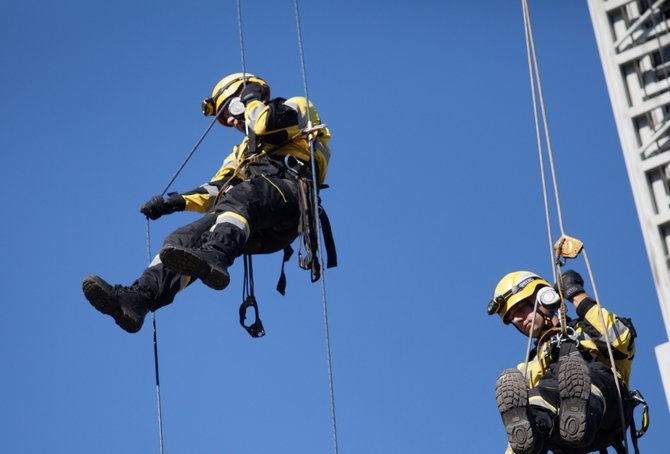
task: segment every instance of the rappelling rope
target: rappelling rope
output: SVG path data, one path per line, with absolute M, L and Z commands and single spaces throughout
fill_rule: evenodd
M 164 450 L 162 412 L 160 388 L 159 365 L 156 316 L 155 311 L 152 311 L 153 341 L 155 376 L 157 404 L 157 412 L 159 431 L 159 445 L 160 453 L 163 454 Z M 218 115 L 214 115 L 214 117 L 205 130 L 198 139 L 177 170 L 162 191 L 161 196 L 165 195 L 178 176 L 190 160 L 218 119 Z M 237 18 L 239 34 L 241 60 L 243 75 L 243 84 L 246 85 L 246 68 L 243 33 L 241 9 L 240 0 L 237 0 Z M 153 256 L 151 250 L 151 233 L 149 217 L 147 215 L 146 220 L 146 233 L 147 255 L 149 266 L 151 266 Z
M 157 413 L 159 433 L 159 449 L 161 454 L 164 453 L 163 428 L 162 419 L 162 412 L 160 388 L 158 353 L 157 328 L 156 317 L 155 311 L 152 311 L 153 343 L 154 363 L 157 406 Z M 151 239 L 149 219 L 147 216 L 146 221 L 146 233 L 147 255 L 149 265 L 150 267 L 152 259 L 151 246 Z
M 159 440 L 160 454 L 164 453 L 163 431 L 160 388 L 158 352 L 157 329 L 156 315 L 155 311 L 152 311 L 153 341 L 155 376 L 157 403 L 157 410 L 159 430 Z M 163 190 L 161 195 L 164 196 L 178 176 L 192 157 L 204 139 L 211 129 L 218 117 L 216 115 L 212 121 L 201 135 L 184 160 Z M 146 234 L 147 256 L 149 266 L 151 266 L 153 256 L 151 250 L 151 233 L 149 216 L 146 216 Z
M 548 201 L 543 155 L 537 105 L 539 101 L 547 149 L 555 199 L 556 209 L 561 236 L 565 236 L 556 174 L 544 100 L 529 10 L 527 0 L 522 0 L 522 6 L 524 21 L 524 27 L 531 85 L 536 133 L 542 178 L 542 187 L 544 196 L 545 214 L 550 245 L 552 270 L 557 283 L 561 276 L 560 260 L 555 260 L 552 239 L 550 220 L 550 211 Z M 628 443 L 625 428 L 625 419 L 623 411 L 623 400 L 618 374 L 610 341 L 608 330 L 604 329 L 606 324 L 592 271 L 585 248 L 582 248 L 589 277 L 594 291 L 594 295 L 602 325 L 612 372 L 616 386 L 620 404 L 619 409 L 625 452 L 628 453 Z M 559 312 L 559 319 L 562 331 L 565 332 L 566 322 L 566 311 L 560 284 L 558 288 L 562 300 Z M 533 317 L 526 355 L 525 371 L 527 372 L 530 355 L 531 343 L 532 338 L 530 334 L 534 331 L 535 317 Z M 537 300 L 534 307 L 534 314 L 538 308 Z
M 608 349 L 609 358 L 611 365 L 611 369 L 619 398 L 619 415 L 621 420 L 621 424 L 625 448 L 625 452 L 628 453 L 628 443 L 625 428 L 625 416 L 623 410 L 623 397 L 619 377 L 610 343 L 608 332 L 605 328 L 606 324 L 602 309 L 599 303 L 600 300 L 596 286 L 587 252 L 583 249 L 583 253 L 585 262 L 591 283 L 592 283 L 595 299 L 598 306 L 598 312 L 601 324 L 605 333 L 605 338 Z
M 310 134 L 309 138 L 310 150 L 310 158 L 313 188 L 314 217 L 317 228 L 317 248 L 322 259 L 319 261 L 321 277 L 322 299 L 322 305 L 326 350 L 327 368 L 329 383 L 329 391 L 332 429 L 333 445 L 334 454 L 338 454 L 338 444 L 333 377 L 328 314 L 326 291 L 325 266 L 324 266 L 319 213 L 318 185 L 315 154 L 314 135 Z M 305 60 L 298 0 L 294 0 L 294 10 L 296 23 L 298 43 L 302 77 L 307 108 L 307 128 L 312 129 L 311 110 L 308 89 L 307 76 L 305 66 Z
M 320 261 L 321 270 L 322 296 L 328 374 L 334 453 L 338 453 L 334 390 L 331 353 L 325 282 L 325 271 L 323 265 Z M 153 312 L 153 336 L 155 373 L 157 396 L 157 407 L 159 430 L 159 443 L 160 453 L 164 454 L 163 431 L 160 390 L 157 333 L 156 319 L 155 312 Z M 294 0 L 294 5 L 298 37 L 299 50 L 304 88 L 307 107 L 307 129 L 311 129 L 312 125 L 304 58 L 304 54 L 299 11 L 298 0 Z M 213 119 L 197 141 L 184 160 L 163 190 L 161 194 L 163 197 L 194 154 L 217 120 L 219 115 L 215 115 Z M 317 226 L 319 222 L 318 191 L 313 137 L 310 133 L 310 155 L 314 193 L 314 200 Z M 243 85 L 246 86 L 246 67 L 241 8 L 241 1 L 237 0 L 237 18 L 239 34 L 241 60 L 243 75 Z M 147 216 L 146 226 L 147 258 L 150 266 L 152 261 L 150 224 Z M 318 252 L 323 256 L 321 238 L 317 235 Z M 248 136 L 248 126 L 245 121 L 246 132 Z
M 236 0 L 237 13 L 238 31 L 239 35 L 240 49 L 240 53 L 241 63 L 243 75 L 243 84 L 246 85 L 246 67 L 245 50 L 243 30 L 242 21 L 241 4 L 241 0 Z
M 528 63 L 529 75 L 533 105 L 533 109 L 539 160 L 541 173 L 542 186 L 545 210 L 545 219 L 547 227 L 550 253 L 553 259 L 553 253 L 552 242 L 553 237 L 551 229 L 550 216 L 548 208 L 548 195 L 546 187 L 546 181 L 544 163 L 544 157 L 542 151 L 541 132 L 540 130 L 536 96 L 535 81 L 531 56 L 532 54 L 530 45 L 532 36 L 527 18 L 528 14 L 526 1 L 522 1 L 522 5 L 524 18 L 524 29 Z M 528 372 L 528 364 L 530 360 L 530 355 L 533 336 L 529 335 L 527 344 L 524 373 Z M 536 317 L 532 317 L 530 333 L 534 332 Z M 538 307 L 537 299 L 534 304 L 533 313 L 537 313 Z M 552 273 L 555 274 L 554 263 L 552 259 Z
M 246 88 L 247 82 L 247 78 L 245 51 L 243 28 L 242 19 L 241 4 L 241 0 L 236 0 L 237 21 L 239 38 L 240 50 L 240 57 L 242 69 L 242 77 L 243 89 Z M 249 134 L 249 127 L 248 122 L 244 121 L 245 130 L 245 134 L 248 138 Z M 255 149 L 250 151 L 255 152 Z
M 541 110 L 547 150 L 554 189 L 555 200 L 560 231 L 562 236 L 564 233 L 562 215 L 556 175 L 555 173 L 551 143 L 544 101 L 539 69 L 527 0 L 522 0 L 522 4 L 524 17 L 524 27 L 532 96 L 534 117 L 539 158 L 541 169 L 542 186 L 544 198 L 545 214 L 548 232 L 549 246 L 550 254 L 552 258 L 552 271 L 555 275 L 555 269 L 553 257 L 553 237 L 551 228 L 547 186 L 545 176 L 545 172 L 541 133 L 538 115 L 538 103 Z

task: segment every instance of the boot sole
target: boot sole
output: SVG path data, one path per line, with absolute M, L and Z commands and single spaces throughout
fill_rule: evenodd
M 215 290 L 224 290 L 228 285 L 230 280 L 228 272 L 217 267 L 213 267 L 208 263 L 189 250 L 176 247 L 166 247 L 161 250 L 159 255 L 162 263 L 174 271 L 180 274 L 200 279 L 207 286 Z
M 537 452 L 536 441 L 536 435 L 528 418 L 528 392 L 525 378 L 521 372 L 516 369 L 507 369 L 501 373 L 496 382 L 496 401 L 504 423 L 511 449 L 517 454 L 533 454 Z
M 102 285 L 92 276 L 87 276 L 82 283 L 82 288 L 85 296 L 89 302 L 95 309 L 104 314 L 112 317 L 117 325 L 127 332 L 132 333 L 137 333 L 143 325 L 127 314 L 119 303 L 105 291 Z
M 577 446 L 582 443 L 587 432 L 587 417 L 591 383 L 588 368 L 581 357 L 571 357 L 560 364 L 558 377 L 561 402 L 559 414 L 559 422 L 560 436 L 564 441 L 572 446 Z

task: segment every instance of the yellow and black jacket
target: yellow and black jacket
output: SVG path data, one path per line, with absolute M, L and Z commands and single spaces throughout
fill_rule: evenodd
M 569 321 L 568 325 L 575 330 L 579 349 L 582 354 L 592 361 L 598 361 L 611 367 L 605 333 L 608 335 L 619 377 L 628 386 L 635 349 L 634 339 L 637 335 L 630 319 L 621 318 L 601 307 L 602 318 L 597 305 L 593 300 L 586 298 L 581 302 L 577 308 L 578 319 Z M 543 336 L 539 340 L 528 364 L 528 371 L 526 375 L 530 388 L 536 387 L 540 379 L 546 372 L 551 364 L 559 359 L 550 335 Z M 517 368 L 524 372 L 526 362 L 518 364 Z
M 578 349 L 587 360 L 600 362 L 611 367 L 606 339 L 609 339 L 618 375 L 628 388 L 632 363 L 635 353 L 635 347 L 634 340 L 637 335 L 630 319 L 621 318 L 601 307 L 599 312 L 598 305 L 592 300 L 585 298 L 577 308 L 578 319 L 568 321 L 568 325 L 575 331 Z M 545 331 L 538 341 L 535 348 L 531 353 L 526 376 L 530 389 L 535 388 L 541 379 L 558 359 L 558 350 L 555 344 L 556 335 L 561 332 L 559 328 L 552 328 Z M 524 374 L 525 368 L 525 362 L 518 364 L 517 368 Z M 514 454 L 509 444 L 504 454 Z
M 308 139 L 301 131 L 308 125 L 307 100 L 303 97 L 295 97 L 288 99 L 276 98 L 266 103 L 256 100 L 247 104 L 244 116 L 250 135 L 255 136 L 256 150 L 248 150 L 250 141 L 247 136 L 236 146 L 210 181 L 193 190 L 181 194 L 185 201 L 187 211 L 206 212 L 214 208 L 213 203 L 223 187 L 230 183 L 248 178 L 247 167 L 250 161 L 260 156 L 282 157 L 289 154 L 304 163 L 310 162 L 310 147 Z M 327 128 L 322 128 L 318 133 L 314 142 L 314 148 L 319 185 L 323 183 L 326 177 L 330 155 L 328 144 L 330 133 Z M 312 125 L 321 125 L 320 118 L 313 104 L 309 103 L 309 115 Z

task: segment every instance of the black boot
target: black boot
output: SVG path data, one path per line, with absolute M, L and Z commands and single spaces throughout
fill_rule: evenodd
M 202 248 L 187 248 L 179 246 L 165 246 L 159 253 L 160 259 L 165 266 L 180 274 L 200 279 L 204 284 L 213 289 L 218 290 L 223 290 L 229 283 L 230 278 L 227 269 L 230 264 L 225 254 L 213 248 L 206 247 Z
M 543 443 L 536 428 L 529 417 L 528 408 L 528 390 L 525 378 L 518 369 L 510 368 L 502 372 L 499 376 L 496 383 L 496 400 L 507 434 L 509 443 L 513 452 L 517 454 L 536 454 L 540 452 Z
M 104 314 L 110 315 L 121 328 L 130 333 L 136 333 L 141 329 L 145 316 L 149 310 L 147 308 L 151 300 L 138 289 L 130 287 L 126 287 L 118 285 L 112 286 L 98 276 L 90 275 L 83 280 L 82 287 L 85 296 L 92 306 Z
M 574 447 L 581 447 L 589 444 L 595 435 L 595 430 L 593 418 L 589 417 L 589 400 L 591 393 L 591 381 L 588 368 L 582 357 L 578 355 L 572 355 L 565 357 L 561 357 L 560 361 L 558 378 L 561 403 L 559 413 L 559 425 L 561 439 L 568 445 Z

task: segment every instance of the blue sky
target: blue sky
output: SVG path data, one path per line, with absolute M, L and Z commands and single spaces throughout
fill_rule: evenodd
M 551 273 L 531 105 L 520 2 L 421 2 L 393 5 L 381 0 L 300 2 L 310 97 L 333 132 L 333 154 L 324 198 L 335 232 L 341 266 L 326 273 L 340 453 L 503 452 L 506 440 L 493 397 L 497 373 L 524 359 L 527 340 L 484 311 L 498 279 L 511 270 L 528 269 L 547 276 Z M 95 272 L 113 283 L 129 284 L 146 266 L 145 219 L 137 210 L 142 202 L 161 191 L 210 120 L 200 115 L 200 102 L 223 75 L 241 70 L 235 1 L 5 1 L 0 6 L 0 147 L 3 151 L 0 179 L 4 192 L 2 273 L 6 282 L 0 323 L 0 352 L 4 365 L 0 378 L 0 452 L 136 453 L 159 452 L 150 319 L 140 334 L 128 335 L 88 305 L 80 290 L 82 277 Z M 166 453 L 324 453 L 332 450 L 320 287 L 290 261 L 286 298 L 274 292 L 281 256 L 256 258 L 256 290 L 268 336 L 254 341 L 236 323 L 241 295 L 241 263 L 233 266 L 231 287 L 218 293 L 196 283 L 157 313 Z M 667 340 L 620 149 L 586 2 L 530 2 L 558 175 L 566 232 L 585 241 L 603 305 L 635 321 L 639 336 L 632 380 L 652 405 L 652 427 L 640 444 L 644 452 L 664 452 L 670 420 L 653 349 Z M 242 1 L 247 70 L 268 79 L 276 96 L 303 95 L 292 1 Z M 208 180 L 240 136 L 236 131 L 215 127 L 171 189 L 188 190 Z M 194 214 L 178 213 L 152 223 L 153 252 L 169 231 L 197 218 Z M 585 274 L 582 258 L 569 265 Z

